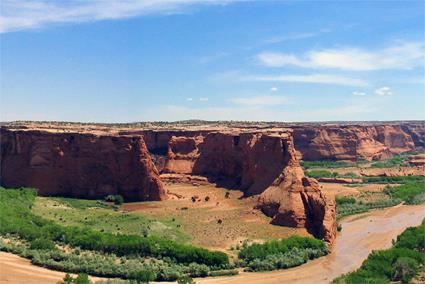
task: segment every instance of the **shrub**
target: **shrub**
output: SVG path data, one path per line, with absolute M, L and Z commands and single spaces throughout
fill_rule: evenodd
M 105 201 L 109 202 L 113 202 L 116 205 L 120 205 L 124 203 L 124 198 L 120 195 L 109 195 L 105 197 Z
M 220 276 L 232 276 L 237 275 L 239 274 L 238 270 L 232 269 L 230 270 L 221 270 L 211 271 L 209 274 L 209 276 L 213 277 Z
M 339 174 L 335 172 L 331 172 L 326 170 L 310 170 L 305 172 L 305 175 L 309 177 L 318 179 L 319 178 L 334 178 L 339 177 Z
M 56 249 L 55 243 L 50 240 L 46 239 L 36 239 L 30 242 L 30 249 L 43 250 L 52 250 Z
M 336 203 L 337 205 L 348 204 L 354 204 L 356 203 L 356 199 L 354 197 L 346 196 L 336 196 L 335 201 L 336 199 Z

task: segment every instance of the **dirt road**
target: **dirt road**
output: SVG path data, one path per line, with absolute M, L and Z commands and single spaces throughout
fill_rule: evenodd
M 276 283 L 328 283 L 337 276 L 356 269 L 373 249 L 384 249 L 391 246 L 391 241 L 407 227 L 419 225 L 425 216 L 425 205 L 417 206 L 398 206 L 382 210 L 374 211 L 363 216 L 352 216 L 342 221 L 343 229 L 337 239 L 333 252 L 329 255 L 292 269 L 260 273 L 245 273 L 232 277 L 221 277 L 202 279 L 196 279 L 196 283 L 226 284 L 231 283 L 241 284 L 262 283 L 272 284 Z M 63 278 L 63 273 L 57 272 L 31 265 L 29 261 L 12 254 L 0 252 L 0 283 L 16 283 L 53 284 Z

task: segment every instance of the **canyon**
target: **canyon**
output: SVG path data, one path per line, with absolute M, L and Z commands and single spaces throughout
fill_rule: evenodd
M 224 188 L 241 190 L 245 198 L 256 197 L 256 208 L 271 218 L 272 224 L 306 229 L 315 236 L 332 243 L 336 235 L 335 201 L 324 194 L 316 180 L 305 177 L 299 162 L 301 158 L 305 160 L 317 160 L 368 161 L 384 159 L 392 155 L 424 148 L 425 122 L 329 124 L 245 123 L 230 122 L 226 123 L 195 122 L 191 123 L 179 123 L 151 124 L 142 126 L 59 123 L 13 123 L 1 125 L 1 165 L 0 182 L 3 187 L 36 187 L 42 196 L 64 196 L 95 199 L 112 194 L 120 194 L 128 201 L 157 201 L 172 198 L 166 189 L 165 183 L 170 182 L 212 183 Z

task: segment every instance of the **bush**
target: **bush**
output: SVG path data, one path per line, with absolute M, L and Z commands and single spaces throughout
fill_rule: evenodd
M 308 170 L 310 171 L 306 171 L 305 174 L 307 177 L 316 178 L 316 179 L 321 178 L 334 178 L 339 177 L 339 174 L 335 172 L 331 172 L 326 170 Z
M 396 187 L 385 186 L 384 192 L 393 198 L 397 198 L 402 200 L 409 204 L 419 204 L 425 202 L 425 182 L 410 182 Z
M 233 269 L 231 270 L 221 270 L 211 271 L 209 274 L 209 276 L 213 277 L 220 276 L 232 276 L 237 275 L 239 274 L 238 270 Z
M 286 239 L 270 241 L 262 244 L 253 244 L 249 246 L 244 246 L 241 250 L 238 255 L 242 265 L 247 266 L 247 271 L 264 271 L 291 267 L 299 265 L 307 261 L 327 254 L 328 253 L 328 249 L 325 243 L 320 240 L 308 237 L 294 236 Z
M 46 239 L 36 239 L 30 242 L 30 249 L 41 250 L 52 250 L 56 249 L 55 243 L 50 240 Z
M 337 205 L 350 204 L 354 204 L 356 203 L 356 199 L 354 197 L 346 196 L 336 196 L 335 200 Z
M 105 201 L 109 202 L 113 202 L 116 205 L 120 205 L 124 203 L 124 198 L 120 195 L 109 195 L 105 197 Z

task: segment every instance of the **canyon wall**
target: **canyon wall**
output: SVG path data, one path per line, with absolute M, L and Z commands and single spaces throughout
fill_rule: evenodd
M 348 161 L 365 160 L 379 160 L 387 158 L 393 155 L 418 149 L 424 149 L 425 131 L 425 123 L 412 123 L 410 124 L 383 124 L 361 125 L 312 125 L 292 126 L 295 144 L 295 148 L 300 152 L 303 160 L 344 160 Z
M 295 227 L 305 227 L 316 236 L 333 243 L 336 233 L 335 204 L 333 200 L 322 194 L 316 181 L 305 177 L 297 159 L 290 130 L 276 130 L 262 131 L 237 132 L 212 132 L 204 136 L 192 137 L 174 137 L 170 139 L 166 162 L 164 168 L 164 173 L 198 175 L 205 176 L 216 183 L 242 190 L 246 196 L 259 194 L 257 208 L 272 218 L 272 224 Z
M 167 197 L 158 172 L 153 163 L 142 137 L 138 136 L 134 137 L 98 135 L 75 133 L 51 133 L 44 131 L 12 131 L 1 128 L 1 163 L 0 182 L 3 187 L 33 187 L 38 189 L 40 195 L 49 196 L 63 196 L 89 198 L 101 198 L 110 194 L 121 194 L 127 201 L 136 200 L 162 200 Z

